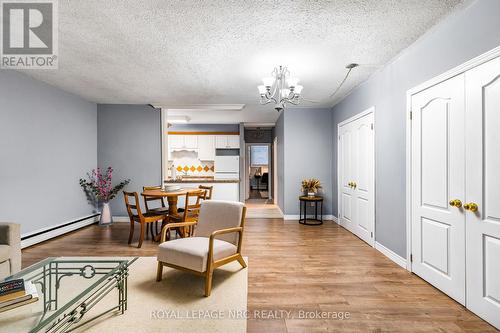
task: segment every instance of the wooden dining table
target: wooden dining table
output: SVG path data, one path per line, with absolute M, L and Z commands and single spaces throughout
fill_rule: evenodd
M 141 194 L 141 196 L 148 197 L 166 198 L 168 203 L 168 209 L 169 216 L 174 216 L 178 215 L 178 211 L 177 204 L 179 196 L 185 196 L 187 193 L 196 192 L 200 190 L 199 188 L 193 188 L 182 188 L 176 191 L 166 191 L 159 189 L 148 190 L 144 190 Z M 155 241 L 160 241 L 160 233 L 154 237 Z M 184 238 L 184 229 L 180 227 L 179 231 Z M 162 226 L 163 229 L 163 223 Z
M 196 187 L 191 188 L 187 187 L 176 191 L 171 191 L 167 192 L 160 189 L 148 190 L 142 191 L 141 195 L 145 197 L 151 197 L 166 198 L 168 203 L 169 215 L 177 215 L 178 213 L 177 207 L 178 197 L 180 196 L 184 196 L 189 193 L 200 191 L 200 189 Z

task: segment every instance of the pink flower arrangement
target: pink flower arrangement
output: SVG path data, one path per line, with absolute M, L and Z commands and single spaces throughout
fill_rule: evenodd
M 96 198 L 100 201 L 107 202 L 113 199 L 130 181 L 130 179 L 125 180 L 121 182 L 117 185 L 113 187 L 112 183 L 112 179 L 113 171 L 112 167 L 108 167 L 103 174 L 101 168 L 93 169 L 91 173 L 87 173 L 88 180 L 84 179 L 80 179 L 80 185 L 86 192 L 90 192 Z

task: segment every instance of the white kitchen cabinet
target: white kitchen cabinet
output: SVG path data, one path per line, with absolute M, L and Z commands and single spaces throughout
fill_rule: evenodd
M 182 148 L 193 149 L 197 149 L 198 147 L 198 136 L 194 135 L 184 135 L 184 147 Z
M 229 148 L 232 149 L 236 149 L 240 148 L 240 140 L 239 135 L 217 135 L 216 138 L 215 142 L 217 150 L 218 149 L 225 149 Z
M 215 136 L 213 135 L 202 135 L 198 136 L 198 159 L 202 161 L 214 161 L 215 159 Z
M 215 147 L 218 149 L 223 148 L 227 148 L 227 136 L 225 135 L 217 135 L 215 138 Z
M 168 146 L 169 150 L 174 149 L 178 149 L 183 148 L 184 144 L 184 140 L 183 136 L 179 135 L 169 135 L 168 138 Z
M 174 149 L 197 149 L 198 147 L 198 136 L 194 135 L 169 135 L 168 138 L 169 146 L 169 150 Z

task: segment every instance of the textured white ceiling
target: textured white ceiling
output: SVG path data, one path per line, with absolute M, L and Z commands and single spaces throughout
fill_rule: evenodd
M 304 96 L 322 102 L 308 106 L 332 106 L 335 101 L 328 98 L 345 73 L 345 64 L 355 62 L 366 65 L 353 70 L 352 75 L 338 94 L 337 100 L 414 41 L 463 0 L 417 0 L 245 1 L 209 0 L 205 1 L 119 0 L 59 0 L 59 69 L 54 71 L 24 71 L 29 75 L 98 103 L 128 103 L 182 106 L 196 104 L 245 104 L 243 111 L 187 111 L 193 123 L 274 122 L 278 115 L 271 105 L 259 106 L 256 86 L 276 65 L 287 65 L 293 76 L 300 77 Z

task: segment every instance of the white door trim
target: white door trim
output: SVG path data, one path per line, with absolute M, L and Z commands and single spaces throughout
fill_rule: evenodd
M 412 96 L 423 90 L 447 80 L 455 76 L 463 73 L 488 61 L 500 56 L 500 46 L 499 46 L 460 65 L 417 86 L 408 90 L 407 92 L 406 121 L 406 228 L 407 248 L 406 259 L 407 265 L 406 267 L 408 271 L 412 271 L 411 254 L 411 250 L 412 246 L 411 242 L 412 232 L 412 226 L 411 222 L 412 212 L 411 205 L 412 207 L 412 180 L 411 176 L 412 172 L 412 160 L 411 149 L 412 145 L 411 116 L 411 104 Z
M 373 231 L 373 237 L 371 246 L 375 248 L 376 238 L 376 210 L 375 197 L 376 187 L 375 172 L 376 168 L 375 133 L 375 106 L 371 106 L 371 107 L 341 122 L 337 126 L 337 134 L 340 133 L 340 128 L 345 125 L 363 117 L 372 113 L 373 115 L 373 166 L 372 185 L 373 191 L 372 195 L 373 211 L 373 218 L 371 227 Z M 339 136 L 334 140 L 337 140 L 337 206 L 338 210 L 336 223 L 340 225 L 340 215 L 341 181 L 341 173 L 339 172 L 340 166 L 340 149 L 338 149 L 339 145 Z
M 374 113 L 375 111 L 375 106 L 371 106 L 371 107 L 341 122 L 337 125 L 338 127 L 339 128 L 346 124 L 347 124 L 365 116 L 371 113 Z

